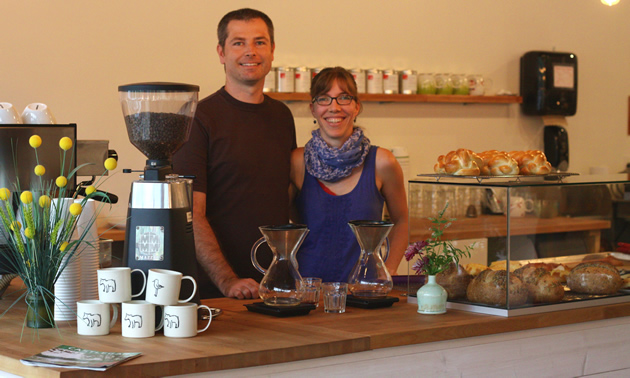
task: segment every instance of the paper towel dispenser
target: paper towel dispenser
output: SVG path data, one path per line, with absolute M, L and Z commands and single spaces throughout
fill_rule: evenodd
M 576 113 L 577 103 L 577 58 L 575 54 L 570 53 L 531 51 L 522 55 L 520 63 L 520 93 L 523 98 L 522 107 L 524 113 L 528 115 L 552 115 L 571 116 Z

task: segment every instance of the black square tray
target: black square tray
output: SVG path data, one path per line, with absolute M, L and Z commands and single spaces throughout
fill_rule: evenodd
M 390 296 L 383 298 L 366 299 L 362 298 L 358 298 L 351 295 L 347 295 L 346 305 L 348 306 L 361 308 L 368 309 L 382 308 L 387 307 L 391 307 L 394 303 L 399 301 L 399 298 Z
M 244 305 L 249 311 L 279 317 L 286 317 L 295 316 L 306 315 L 312 310 L 316 309 L 316 306 L 313 304 L 301 304 L 293 306 L 281 307 L 271 306 L 267 305 L 263 302 L 255 302 L 253 303 Z

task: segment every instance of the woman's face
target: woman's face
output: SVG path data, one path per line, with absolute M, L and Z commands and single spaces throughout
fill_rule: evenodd
M 352 135 L 354 125 L 354 121 L 359 112 L 360 108 L 355 98 L 347 105 L 339 105 L 336 100 L 332 100 L 331 105 L 320 105 L 316 102 L 310 104 L 312 114 L 317 121 L 320 129 L 322 138 L 332 147 L 341 147 L 346 140 Z M 344 95 L 351 96 L 347 92 L 340 87 L 336 80 L 328 92 L 317 97 L 328 96 L 334 98 Z

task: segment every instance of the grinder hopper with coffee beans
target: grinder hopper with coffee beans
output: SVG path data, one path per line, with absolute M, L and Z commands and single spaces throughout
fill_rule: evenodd
M 198 99 L 199 86 L 194 85 L 174 83 L 153 82 L 121 85 L 118 89 L 129 139 L 147 158 L 146 165 L 143 171 L 124 170 L 125 173 L 143 172 L 139 180 L 133 182 L 130 194 L 123 259 L 123 263 L 133 269 L 140 269 L 146 273 L 152 268 L 169 269 L 197 278 L 197 268 L 192 221 L 192 178 L 179 175 L 172 171 L 172 155 L 188 140 Z M 136 282 L 132 280 L 132 291 L 139 291 L 142 285 L 140 281 Z M 192 300 L 199 303 L 199 294 Z

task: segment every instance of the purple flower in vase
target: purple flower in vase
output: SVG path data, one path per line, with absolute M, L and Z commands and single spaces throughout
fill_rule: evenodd
M 409 246 L 405 252 L 405 257 L 406 261 L 410 261 L 415 255 L 420 253 L 429 243 L 426 241 L 421 241 L 413 243 Z

